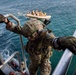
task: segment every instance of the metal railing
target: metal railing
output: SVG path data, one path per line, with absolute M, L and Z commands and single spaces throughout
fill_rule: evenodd
M 22 35 L 20 35 L 20 39 L 22 51 L 22 54 L 25 67 L 27 67 L 26 64 L 26 62 L 25 51 L 23 47 L 24 45 L 23 44 Z M 12 14 L 7 14 L 3 16 L 8 17 L 9 17 L 15 20 L 16 21 L 18 26 L 20 26 L 20 20 Z
M 20 64 L 20 70 L 21 68 L 21 62 L 20 55 L 18 51 L 14 52 L 9 58 L 6 58 L 8 59 L 4 62 L 3 63 L 0 67 L 0 69 L 6 64 L 12 60 L 12 58 L 15 58 L 13 57 L 18 56 L 19 66 Z

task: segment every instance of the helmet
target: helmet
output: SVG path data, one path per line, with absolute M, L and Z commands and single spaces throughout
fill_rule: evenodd
M 39 21 L 41 20 L 34 19 L 30 19 L 32 20 L 27 21 L 23 27 L 23 31 L 26 37 L 27 36 L 31 36 L 34 32 L 43 30 L 44 25 L 43 22 Z

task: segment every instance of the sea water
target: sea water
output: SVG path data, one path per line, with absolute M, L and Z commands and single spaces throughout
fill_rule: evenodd
M 16 16 L 20 21 L 21 25 L 22 25 L 27 21 L 27 17 L 26 19 L 25 14 L 29 11 L 36 10 L 36 9 L 40 11 L 46 12 L 49 15 L 51 15 L 51 22 L 47 27 L 51 29 L 55 35 L 56 36 L 58 37 L 63 36 L 72 36 L 72 35 L 76 29 L 76 0 L 0 0 L 0 14 L 12 14 Z M 10 56 L 13 52 L 18 51 L 20 52 L 20 56 L 21 54 L 20 40 L 19 37 L 20 39 L 19 35 L 14 33 L 7 30 L 6 29 L 5 24 L 1 23 L 3 24 L 0 24 L 0 52 L 5 51 L 9 50 L 8 51 L 10 52 Z M 53 54 L 51 58 L 50 59 L 52 67 L 52 72 L 53 72 L 61 57 L 63 53 L 63 51 L 58 52 L 58 51 L 53 49 Z M 74 55 L 71 63 L 68 70 L 67 75 L 72 75 L 74 71 L 76 68 L 76 56 Z M 28 43 L 27 42 L 27 39 L 23 37 L 24 44 Z M 26 58 L 28 58 L 28 54 L 26 52 Z M 12 22 L 12 19 L 11 20 Z

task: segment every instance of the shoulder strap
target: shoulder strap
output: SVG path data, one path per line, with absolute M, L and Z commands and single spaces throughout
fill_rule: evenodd
M 44 38 L 47 33 L 47 31 L 41 31 L 40 33 L 40 37 L 42 37 L 41 41 L 40 42 L 37 47 L 37 51 L 38 50 L 41 48 L 43 41 Z

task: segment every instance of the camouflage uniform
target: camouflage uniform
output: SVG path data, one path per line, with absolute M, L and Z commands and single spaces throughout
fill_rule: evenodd
M 52 47 L 52 43 L 51 43 L 53 38 L 55 38 L 55 36 L 51 33 L 50 33 L 46 30 L 42 31 L 39 35 L 39 36 L 36 40 L 32 41 L 28 41 L 26 45 L 26 50 L 30 56 L 31 63 L 29 68 L 30 74 L 31 75 L 37 75 L 38 68 L 40 67 L 40 72 L 41 74 L 39 75 L 50 75 L 51 69 L 50 60 L 49 60 L 52 54 L 52 49 L 51 51 Z M 31 25 L 35 24 L 35 25 L 39 26 L 41 23 L 41 26 L 45 26 L 44 25 L 41 21 L 35 20 L 29 20 L 31 21 L 27 21 L 25 25 L 22 27 L 21 26 L 17 26 L 13 24 L 13 26 L 9 28 L 10 27 L 6 27 L 7 29 L 14 32 L 22 35 L 26 37 L 27 35 L 27 33 L 29 33 L 28 31 L 24 31 L 27 29 L 23 29 L 27 27 L 24 27 L 24 26 L 28 24 Z M 34 33 L 32 32 L 30 32 L 30 33 Z M 28 29 L 29 31 L 29 28 Z
M 29 53 L 31 62 L 29 69 L 31 75 L 36 75 L 39 65 L 40 67 L 40 72 L 41 74 L 39 75 L 50 75 L 51 69 L 51 67 L 50 60 L 49 60 L 52 54 L 52 49 L 51 51 L 52 47 L 49 39 L 52 37 L 50 36 L 47 37 L 46 35 L 43 36 L 41 36 L 36 40 L 32 42 L 33 41 L 28 41 L 27 45 L 26 46 L 26 51 Z
M 74 54 L 76 55 L 76 38 L 71 36 L 67 37 L 60 37 L 56 38 L 51 31 L 50 33 L 49 30 L 45 30 L 43 29 L 45 25 L 41 21 L 34 19 L 27 21 L 23 27 L 19 26 L 17 26 L 11 23 L 8 19 L 6 21 L 6 19 L 1 13 L 0 15 L 0 23 L 1 23 L 5 22 L 6 26 L 7 29 L 13 32 L 20 34 L 29 39 L 29 41 L 27 43 L 25 48 L 28 53 L 30 56 L 31 63 L 29 68 L 30 74 L 31 75 L 37 75 L 37 71 L 39 67 L 40 69 L 40 71 L 41 75 L 50 75 L 51 67 L 49 59 L 51 57 L 52 53 L 52 47 L 55 49 L 61 50 L 61 49 L 65 50 L 67 48 Z M 48 24 L 47 22 L 44 23 Z
M 61 49 L 65 50 L 67 47 L 72 53 L 76 54 L 76 38 L 72 37 L 62 37 L 56 38 L 53 34 L 53 33 L 48 31 L 48 30 L 43 29 L 45 25 L 40 21 L 35 19 L 34 19 L 27 21 L 23 27 L 14 25 L 14 24 L 10 27 L 6 25 L 7 26 L 6 28 L 11 31 L 22 35 L 25 37 L 29 38 L 29 35 L 32 39 L 32 37 L 34 38 L 33 34 L 36 32 L 37 32 L 37 30 L 39 31 L 38 36 L 38 38 L 35 38 L 33 41 L 31 40 L 28 41 L 25 48 L 28 53 L 30 56 L 31 63 L 29 68 L 30 74 L 31 75 L 37 75 L 38 68 L 40 68 L 40 71 L 41 75 L 50 75 L 51 69 L 51 67 L 49 59 L 51 57 L 52 53 L 52 47 L 55 49 L 61 50 Z

